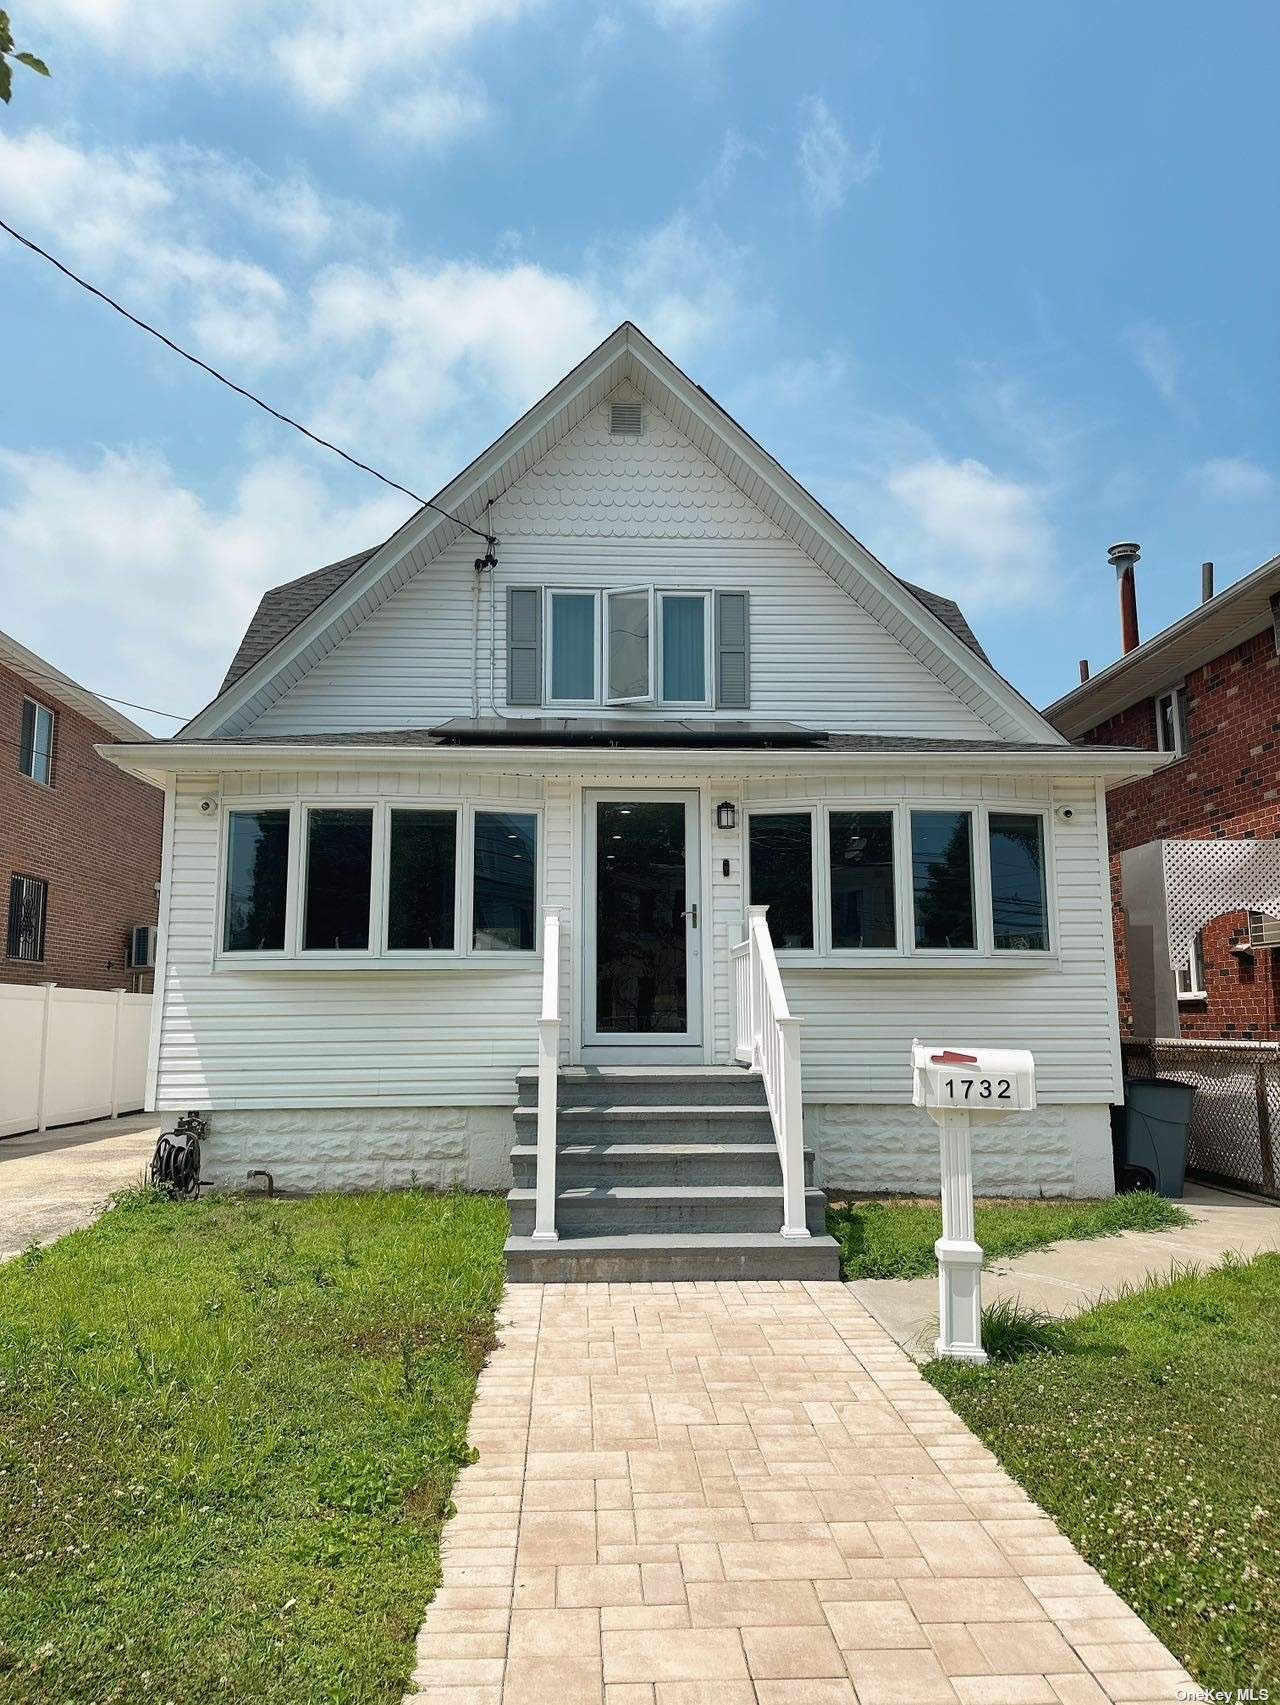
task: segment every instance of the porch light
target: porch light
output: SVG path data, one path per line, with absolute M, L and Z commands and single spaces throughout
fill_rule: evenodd
M 723 801 L 716 807 L 716 824 L 719 829 L 726 830 L 731 830 L 735 828 L 737 823 L 737 812 L 736 807 L 731 801 Z

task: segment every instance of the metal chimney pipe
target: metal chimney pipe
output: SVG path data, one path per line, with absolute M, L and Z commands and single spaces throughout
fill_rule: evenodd
M 1108 554 L 1109 560 L 1116 568 L 1120 602 L 1122 633 L 1122 650 L 1126 655 L 1140 644 L 1139 636 L 1134 569 L 1140 557 L 1140 546 L 1134 542 L 1122 542 L 1111 545 Z
M 1202 603 L 1206 603 L 1214 597 L 1214 565 L 1212 561 L 1206 561 L 1201 564 L 1201 595 Z
M 1081 684 L 1085 684 L 1089 679 L 1090 670 L 1088 658 L 1083 658 L 1079 660 L 1079 678 Z

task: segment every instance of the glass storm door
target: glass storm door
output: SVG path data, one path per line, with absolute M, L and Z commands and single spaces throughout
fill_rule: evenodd
M 589 1057 L 660 1061 L 700 1057 L 702 1034 L 700 876 L 697 794 L 588 794 L 586 802 L 585 877 L 584 1049 Z

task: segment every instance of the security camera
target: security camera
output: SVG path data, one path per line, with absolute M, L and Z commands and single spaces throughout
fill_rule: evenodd
M 218 803 L 216 799 L 206 797 L 200 801 L 200 810 L 203 815 L 210 816 L 214 815 L 218 809 Z
M 1066 805 L 1059 805 L 1056 809 L 1055 814 L 1060 821 L 1067 823 L 1073 821 L 1075 813 L 1073 807 Z

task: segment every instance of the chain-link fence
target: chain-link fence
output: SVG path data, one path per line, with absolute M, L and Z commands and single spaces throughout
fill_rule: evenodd
M 1203 1180 L 1279 1199 L 1273 1133 L 1280 1132 L 1280 1047 L 1264 1044 L 1158 1040 L 1124 1042 L 1123 1053 L 1126 1076 L 1177 1079 L 1196 1087 L 1187 1169 Z

